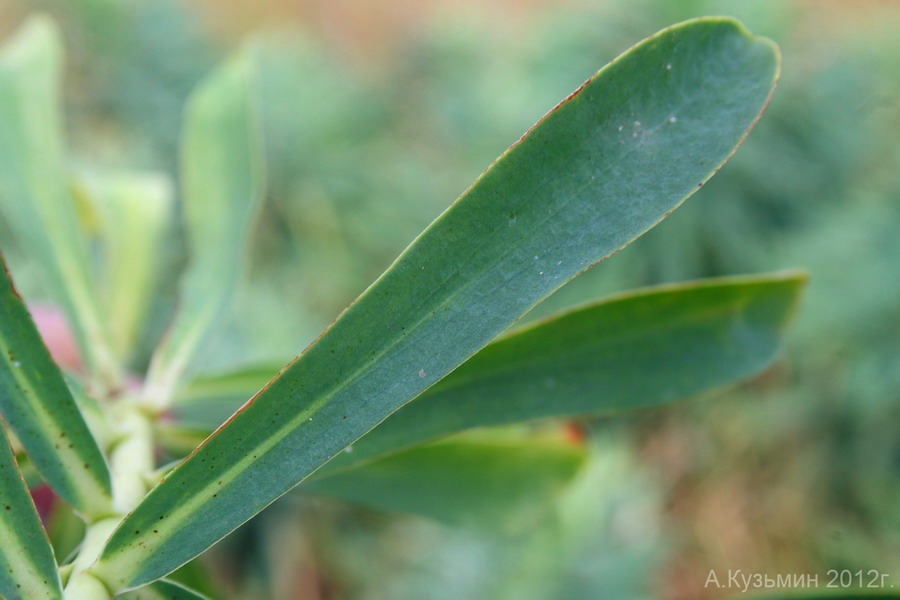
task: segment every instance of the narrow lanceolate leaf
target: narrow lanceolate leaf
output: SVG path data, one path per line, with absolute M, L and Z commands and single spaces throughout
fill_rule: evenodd
M 769 100 L 779 67 L 774 44 L 754 37 L 732 20 L 715 18 L 695 20 L 662 31 L 613 61 L 552 111 L 486 171 L 326 332 L 154 490 L 114 533 L 93 570 L 113 589 L 129 588 L 159 578 L 200 553 L 306 477 L 409 400 L 437 382 L 491 340 L 518 317 L 584 269 L 617 251 L 663 218 L 708 179 L 730 157 Z
M 109 333 L 110 342 L 117 355 L 124 358 L 130 357 L 141 334 L 141 326 L 147 322 L 147 314 L 158 274 L 160 249 L 171 221 L 173 200 L 173 192 L 170 180 L 165 175 L 149 172 L 117 171 L 81 174 L 78 189 L 96 212 L 96 236 L 101 242 L 103 259 L 104 317 Z
M 0 422 L 0 596 L 8 600 L 54 600 L 63 598 L 60 581 L 56 570 L 57 566 L 49 541 L 41 525 L 33 503 L 14 459 L 2 422 Z
M 714 279 L 656 287 L 615 295 L 546 319 L 495 340 L 437 384 L 400 409 L 313 475 L 316 479 L 393 452 L 471 428 L 507 424 L 543 418 L 599 415 L 660 405 L 692 397 L 758 372 L 776 356 L 787 323 L 797 304 L 807 277 L 800 272 Z M 185 388 L 186 394 L 174 411 L 178 422 L 160 430 L 171 449 L 193 449 L 224 420 L 223 413 L 238 408 L 238 397 L 248 397 L 265 384 L 259 369 L 249 368 L 239 372 L 201 379 Z
M 371 464 L 323 479 L 303 483 L 302 489 L 320 493 L 382 510 L 406 512 L 425 516 L 451 525 L 512 531 L 531 526 L 545 514 L 559 495 L 578 473 L 587 457 L 585 450 L 559 438 L 535 439 L 532 432 L 521 432 L 513 436 L 492 431 L 487 434 L 476 436 L 470 434 L 404 451 Z
M 79 223 L 74 201 L 67 187 L 60 105 L 61 45 L 56 27 L 45 17 L 35 17 L 0 52 L 0 210 L 19 239 L 38 258 L 47 282 L 67 312 L 89 366 L 102 377 L 103 384 L 114 386 L 118 383 L 119 369 L 110 352 L 94 294 L 86 239 Z
M 122 600 L 208 600 L 206 596 L 187 588 L 175 582 L 162 580 L 121 596 Z
M 189 252 L 189 265 L 181 284 L 178 313 L 153 357 L 147 387 L 148 401 L 158 406 L 167 404 L 175 383 L 187 365 L 198 345 L 227 304 L 239 274 L 244 241 L 262 197 L 262 153 L 258 122 L 252 88 L 253 69 L 250 55 L 241 54 L 214 73 L 190 98 L 185 117 L 185 129 L 181 156 L 184 220 Z
M 111 513 L 111 495 L 110 478 L 106 463 L 80 412 L 57 366 L 51 358 L 21 298 L 17 294 L 0 257 L 0 367 L 0 412 L 12 429 L 37 469 L 57 494 L 88 520 Z
M 795 272 L 760 276 L 736 277 L 659 287 L 617 295 L 529 326 L 495 341 L 417 399 L 397 411 L 353 446 L 353 453 L 342 453 L 316 473 L 316 477 L 401 449 L 470 428 L 505 424 L 541 418 L 607 414 L 670 403 L 697 395 L 757 373 L 776 356 L 786 324 L 795 309 L 807 275 Z

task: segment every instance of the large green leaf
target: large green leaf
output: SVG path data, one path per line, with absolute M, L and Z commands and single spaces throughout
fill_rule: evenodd
M 302 489 L 321 493 L 383 510 L 414 513 L 452 525 L 507 530 L 520 530 L 533 525 L 552 505 L 555 498 L 576 475 L 587 457 L 585 450 L 557 437 L 534 438 L 532 432 L 510 432 L 503 436 L 493 431 L 488 435 L 467 435 L 404 451 L 374 463 L 333 476 L 304 483 Z
M 649 288 L 611 296 L 514 331 L 492 342 L 451 374 L 396 412 L 354 444 L 351 452 L 343 452 L 314 474 L 316 478 L 404 448 L 471 428 L 512 423 L 542 418 L 601 414 L 660 405 L 694 396 L 758 372 L 775 356 L 785 327 L 807 278 L 804 273 L 786 272 L 774 274 L 723 278 Z M 259 367 L 203 378 L 185 387 L 181 404 L 175 407 L 176 423 L 161 423 L 161 437 L 172 450 L 190 452 L 243 401 L 266 383 Z
M 248 52 L 243 52 L 219 69 L 194 92 L 187 107 L 181 158 L 183 185 L 183 213 L 190 257 L 188 267 L 181 284 L 178 313 L 153 357 L 147 383 L 147 399 L 153 405 L 166 406 L 177 381 L 203 338 L 227 304 L 240 271 L 242 251 L 247 232 L 262 198 L 263 176 L 261 139 L 253 91 L 253 62 Z
M 121 596 L 121 600 L 207 600 L 206 596 L 187 588 L 182 585 L 172 581 L 162 580 Z
M 57 366 L 50 356 L 22 300 L 18 295 L 0 256 L 0 369 L 0 412 L 13 430 L 39 472 L 58 495 L 88 520 L 111 514 L 111 484 L 107 465 L 76 404 Z
M 409 400 L 423 392 L 491 340 L 519 316 L 584 269 L 617 251 L 670 213 L 729 159 L 770 98 L 778 70 L 777 50 L 771 42 L 754 37 L 731 19 L 698 19 L 664 30 L 619 57 L 553 110 L 485 172 L 443 215 L 427 228 L 397 260 L 325 333 L 192 455 L 159 484 L 112 535 L 93 571 L 113 589 L 129 588 L 159 578 L 200 553 L 306 477 Z
M 381 455 L 470 428 L 506 424 L 540 418 L 606 414 L 670 403 L 707 392 L 758 372 L 771 361 L 779 349 L 781 336 L 807 279 L 804 273 L 790 273 L 728 278 L 665 286 L 617 295 L 518 330 L 490 344 L 446 378 L 395 413 L 353 445 L 353 453 L 342 453 L 317 472 L 317 476 Z
M 78 338 L 82 352 L 91 367 L 100 374 L 105 385 L 115 388 L 120 378 L 119 368 L 108 347 L 105 330 L 94 294 L 86 241 L 77 216 L 74 200 L 68 189 L 63 146 L 60 101 L 61 45 L 56 27 L 44 16 L 31 19 L 0 53 L 0 208 L 12 229 L 39 261 L 56 296 L 64 305 Z
M 3 426 L 0 421 L 0 596 L 10 600 L 55 600 L 63 597 L 55 559 L 48 539 L 42 527 L 28 491 L 18 469 Z

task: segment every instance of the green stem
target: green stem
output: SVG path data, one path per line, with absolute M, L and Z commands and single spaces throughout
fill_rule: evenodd
M 72 573 L 65 588 L 65 600 L 111 600 L 114 596 L 104 583 L 90 573 L 89 568 L 99 556 L 108 538 L 122 520 L 120 516 L 101 520 L 89 526 L 76 559 L 72 564 Z
M 110 451 L 110 469 L 113 487 L 115 508 L 123 515 L 128 513 L 142 500 L 149 490 L 146 476 L 155 470 L 152 418 L 133 401 L 126 401 L 118 405 L 117 424 L 121 439 Z
M 65 589 L 65 596 L 66 600 L 113 600 L 114 596 L 104 583 L 86 571 L 81 572 L 73 575 Z
M 91 571 L 91 567 L 100 555 L 109 537 L 125 516 L 142 500 L 149 490 L 148 477 L 154 471 L 153 432 L 151 418 L 137 403 L 129 399 L 124 399 L 112 408 L 112 417 L 120 440 L 109 451 L 109 462 L 114 494 L 114 506 L 118 514 L 95 522 L 89 525 L 79 552 L 71 566 L 71 573 L 64 591 L 65 600 L 112 600 L 116 593 Z

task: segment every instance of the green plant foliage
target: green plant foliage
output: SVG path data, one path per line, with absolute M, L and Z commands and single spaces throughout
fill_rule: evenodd
M 68 186 L 63 147 L 59 100 L 61 45 L 56 27 L 45 17 L 35 17 L 28 22 L 0 55 L 0 130 L 0 209 L 18 236 L 38 258 L 57 297 L 66 308 L 78 335 L 81 350 L 104 385 L 115 388 L 120 382 L 119 368 L 111 354 L 92 285 L 93 279 L 86 240 Z
M 609 414 L 675 402 L 756 373 L 771 361 L 806 280 L 804 274 L 786 274 L 704 281 L 621 294 L 525 327 L 497 340 L 414 401 L 404 406 L 353 446 L 353 453 L 342 453 L 316 475 L 470 428 L 507 424 L 549 417 L 570 417 Z
M 664 30 L 618 58 L 558 106 L 495 163 L 448 211 L 432 224 L 375 283 L 315 343 L 149 494 L 112 536 L 92 572 L 117 590 L 137 586 L 165 575 L 198 554 L 273 501 L 398 408 L 439 380 L 531 307 L 580 272 L 613 253 L 658 222 L 706 181 L 732 154 L 769 100 L 778 70 L 777 50 L 770 42 L 755 38 L 732 20 L 700 19 Z
M 54 556 L 22 477 L 18 469 L 3 427 L 0 423 L 0 509 L 2 516 L 0 520 L 0 595 L 9 600 L 61 600 L 63 596 Z
M 805 284 L 805 274 L 789 273 L 708 280 L 623 293 L 548 318 L 498 338 L 414 401 L 401 408 L 353 445 L 353 453 L 341 453 L 316 473 L 315 477 L 391 452 L 471 428 L 514 423 L 542 418 L 600 415 L 666 404 L 690 397 L 757 372 L 771 361 Z M 186 386 L 174 409 L 175 422 L 160 424 L 161 434 L 175 452 L 189 452 L 267 382 L 275 367 L 253 367 L 238 371 L 199 379 Z
M 564 440 L 555 438 L 536 439 L 532 432 L 524 432 L 514 435 L 468 435 L 407 450 L 362 467 L 304 484 L 304 489 L 387 511 L 408 512 L 432 518 L 450 525 L 471 527 L 480 530 L 520 531 L 539 521 L 559 494 L 579 472 L 587 457 L 585 449 Z
M 252 95 L 253 63 L 246 52 L 234 58 L 200 86 L 190 99 L 185 118 L 185 130 L 181 156 L 185 228 L 191 254 L 190 263 L 181 283 L 180 306 L 174 320 L 154 355 L 149 372 L 146 395 L 153 405 L 167 406 L 172 391 L 198 345 L 227 303 L 237 279 L 246 234 L 262 198 L 263 175 L 261 151 L 255 104 Z
M 247 366 L 221 373 L 201 375 L 186 382 L 180 389 L 173 402 L 172 410 L 173 422 L 168 425 L 176 424 L 196 428 L 205 436 L 220 425 L 242 405 L 262 388 L 283 365 L 283 361 Z
M 134 592 L 130 592 L 121 596 L 122 600 L 206 600 L 206 597 L 175 582 L 161 580 Z
M 128 358 L 133 355 L 147 320 L 154 288 L 159 279 L 159 259 L 171 217 L 173 193 L 169 179 L 160 173 L 114 172 L 92 172 L 81 175 L 77 189 L 83 197 L 83 204 L 93 207 L 92 215 L 103 252 L 104 317 L 110 336 L 110 344 L 118 357 Z
M 802 273 L 709 280 L 624 293 L 547 319 L 501 337 L 318 470 L 299 488 L 386 510 L 411 512 L 453 524 L 514 530 L 517 524 L 530 522 L 561 486 L 570 482 L 580 456 L 573 447 L 557 446 L 561 454 L 554 459 L 547 444 L 536 446 L 520 439 L 479 438 L 409 449 L 415 445 L 472 428 L 515 423 L 539 418 L 607 415 L 682 400 L 754 373 L 771 361 L 806 280 Z M 160 424 L 161 442 L 178 455 L 192 451 L 219 423 L 214 416 L 229 414 L 264 385 L 273 367 L 256 367 L 196 381 L 186 388 L 177 416 L 187 422 Z M 534 470 L 529 494 L 524 493 L 529 463 Z M 201 414 L 214 421 L 202 423 Z
M 36 468 L 56 493 L 89 521 L 112 513 L 110 477 L 105 460 L 89 430 L 58 368 L 50 356 L 22 300 L 16 292 L 0 258 L 0 332 L 0 413 L 18 437 Z
M 279 195 L 294 185 L 283 149 L 315 141 L 315 131 L 280 130 L 262 119 L 259 97 L 272 93 L 272 81 L 258 71 L 256 46 L 243 48 L 201 83 L 187 101 L 177 175 L 157 164 L 152 170 L 78 168 L 74 185 L 69 177 L 61 124 L 62 46 L 54 23 L 35 16 L 0 53 L 0 233 L 10 232 L 39 270 L 35 283 L 52 291 L 68 313 L 86 368 L 63 375 L 47 350 L 66 341 L 67 332 L 49 328 L 35 308 L 39 331 L 4 268 L 0 287 L 0 412 L 13 435 L 0 431 L 0 512 L 0 596 L 76 600 L 198 600 L 213 589 L 195 561 L 179 569 L 298 484 L 304 494 L 289 501 L 317 505 L 327 495 L 382 510 L 417 514 L 467 530 L 523 535 L 550 542 L 579 528 L 572 520 L 594 510 L 593 490 L 631 463 L 621 457 L 603 465 L 598 444 L 541 419 L 603 416 L 695 397 L 757 373 L 774 359 L 807 277 L 799 272 L 725 278 L 627 292 L 567 309 L 508 332 L 507 328 L 563 285 L 651 229 L 709 180 L 740 146 L 770 100 L 781 67 L 777 47 L 729 18 L 700 18 L 669 27 L 624 52 L 562 101 L 504 153 L 438 218 L 302 354 L 286 366 L 258 367 L 184 381 L 201 360 L 201 344 L 218 326 L 235 290 L 266 183 L 274 183 Z M 358 95 L 335 94 L 318 132 L 340 127 L 360 136 L 387 108 Z M 181 225 L 187 254 L 173 314 L 158 314 L 170 300 L 156 288 L 176 285 L 176 273 L 165 275 L 173 225 Z M 104 0 L 85 0 L 73 8 L 79 19 L 102 14 L 125 27 L 136 14 Z M 322 197 L 314 212 L 335 227 L 312 235 L 330 239 L 340 222 L 314 177 L 303 192 Z M 349 150 L 336 178 L 357 185 L 363 166 Z M 279 319 L 291 336 L 316 298 Z M 28 490 L 44 479 L 58 496 L 30 500 Z M 366 242 L 337 232 L 347 260 Z M 129 46 L 124 33 L 97 40 L 105 48 Z M 187 458 L 173 468 L 160 459 L 160 447 Z M 264 150 L 280 171 L 269 177 L 264 170 Z M 513 597 L 537 580 L 513 584 Z M 572 556 L 566 551 L 535 574 Z M 422 172 L 430 179 L 440 176 L 433 164 Z M 35 503 L 53 540 L 47 541 Z M 173 224 L 176 201 L 183 218 Z

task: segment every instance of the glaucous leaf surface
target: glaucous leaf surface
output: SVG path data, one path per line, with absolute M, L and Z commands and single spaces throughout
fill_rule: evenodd
M 770 41 L 754 37 L 734 20 L 706 17 L 673 26 L 645 40 L 609 64 L 554 109 L 496 161 L 474 184 L 406 249 L 393 265 L 311 345 L 148 495 L 111 537 L 92 572 L 116 590 L 134 587 L 162 577 L 215 543 L 471 356 L 525 312 L 583 270 L 614 253 L 665 217 L 727 161 L 761 114 L 772 93 L 778 71 L 778 51 Z

